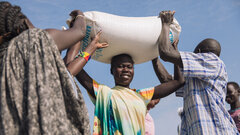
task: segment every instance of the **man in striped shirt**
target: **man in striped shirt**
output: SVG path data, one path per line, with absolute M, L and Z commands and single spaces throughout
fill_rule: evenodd
M 184 100 L 181 128 L 181 135 L 239 135 L 233 120 L 225 107 L 226 85 L 228 80 L 225 66 L 223 62 L 219 57 L 220 56 L 221 48 L 219 42 L 213 39 L 206 39 L 200 42 L 195 49 L 194 53 L 188 52 L 180 52 L 173 47 L 170 42 L 169 37 L 170 25 L 172 22 L 175 11 L 162 11 L 159 16 L 160 16 L 162 23 L 162 30 L 158 41 L 160 57 L 164 60 L 180 66 L 186 81 L 184 86 L 179 90 Z

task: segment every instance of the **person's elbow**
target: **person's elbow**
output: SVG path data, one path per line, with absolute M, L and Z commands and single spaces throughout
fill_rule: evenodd
M 173 80 L 173 77 L 170 75 L 165 75 L 167 76 L 162 75 L 160 82 L 163 83 L 169 82 L 169 81 Z
M 185 81 L 184 77 L 178 80 L 180 88 L 181 87 L 185 85 Z
M 72 63 L 70 63 L 66 66 L 68 71 L 72 76 L 76 76 L 78 72 L 76 70 L 71 64 Z
M 163 61 L 168 62 L 169 62 L 171 54 L 170 52 L 166 50 L 161 50 L 163 51 L 159 51 L 160 57 Z

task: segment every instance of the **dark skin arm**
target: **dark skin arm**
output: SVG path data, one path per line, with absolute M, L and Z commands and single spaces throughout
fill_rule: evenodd
M 168 82 L 163 83 L 155 87 L 155 89 L 154 94 L 152 99 L 156 99 L 165 97 L 169 95 L 177 90 L 185 84 L 185 80 L 184 77 L 180 71 L 179 66 L 174 65 L 174 80 L 168 80 Z M 170 46 L 172 46 L 174 50 L 178 51 L 177 47 L 178 43 L 178 40 L 177 40 Z
M 76 56 L 76 52 L 77 52 L 79 51 L 76 51 L 80 49 L 80 45 L 78 42 L 76 45 L 72 47 L 67 55 L 68 59 L 69 58 L 66 62 L 68 71 L 74 76 L 76 76 L 83 68 L 87 62 L 84 58 L 80 57 L 79 57 L 75 59 L 73 58 Z M 99 32 L 91 42 L 86 48 L 84 51 L 85 52 L 89 53 L 91 55 L 97 50 L 95 49 L 108 47 L 108 43 L 100 43 L 98 42 L 101 34 L 101 32 Z M 72 55 L 70 52 L 73 52 Z M 71 60 L 74 59 L 73 61 Z
M 78 82 L 84 87 L 93 98 L 95 98 L 95 96 L 92 81 L 93 83 L 93 79 L 85 72 L 83 68 L 86 63 L 86 60 L 84 58 L 80 57 L 79 57 L 73 61 L 73 60 L 77 54 L 79 52 L 75 53 L 74 53 L 78 47 L 75 47 L 81 44 L 76 44 L 76 46 L 73 46 L 73 47 L 68 50 L 70 50 L 66 57 L 70 58 L 74 58 L 72 59 L 70 59 L 66 60 L 67 67 L 70 73 L 77 78 Z M 72 53 L 69 52 L 74 52 Z M 75 71 L 72 71 L 73 70 Z
M 67 66 L 68 71 L 74 76 L 76 76 L 77 79 L 90 94 L 91 96 L 95 98 L 92 82 L 93 82 L 93 80 L 83 69 L 83 68 L 87 62 L 84 58 L 80 57 L 79 57 L 75 59 L 75 57 L 78 53 L 80 49 L 80 42 L 79 42 L 73 46 L 70 49 L 69 47 L 66 57 L 64 58 Z M 84 51 L 89 53 L 91 55 L 99 48 L 103 48 L 108 47 L 108 44 L 106 43 L 99 43 L 98 41 L 100 37 L 101 33 L 102 32 L 99 32 L 92 41 L 87 47 Z
M 75 10 L 70 13 L 70 15 L 74 18 L 75 18 L 72 23 L 73 25 L 70 29 L 66 30 L 48 29 L 45 30 L 51 35 L 51 36 L 55 42 L 59 50 L 60 51 L 61 51 L 72 46 L 72 45 L 76 44 L 76 43 L 84 38 L 86 30 L 86 25 L 83 17 L 77 15 L 81 15 L 84 16 L 82 12 L 78 10 Z
M 157 99 L 165 97 L 169 95 L 177 90 L 183 86 L 185 82 L 184 78 L 181 73 L 178 66 L 174 66 L 174 80 L 168 81 L 170 82 L 163 83 L 155 87 L 154 95 L 153 95 L 152 99 Z
M 153 58 L 152 63 L 155 73 L 157 76 L 160 82 L 163 83 L 167 82 L 171 80 L 173 80 L 172 76 L 170 75 L 163 65 L 158 58 L 158 57 L 154 59 Z
M 182 86 L 184 85 L 184 79 L 180 72 L 178 67 L 175 67 L 175 76 L 174 80 L 172 80 L 168 82 L 162 84 L 155 87 L 155 91 L 152 99 L 157 99 L 162 98 L 169 95 L 170 94 L 174 92 Z M 83 70 L 76 75 L 77 80 L 79 81 L 92 97 L 96 98 L 94 93 L 93 84 L 93 79 Z
M 64 58 L 64 63 L 67 65 L 72 61 L 75 59 L 75 55 L 76 57 L 79 52 L 81 44 L 81 42 L 77 42 L 76 44 L 68 49 L 67 52 L 66 56 Z
M 172 11 L 161 11 L 159 17 L 161 18 L 162 24 L 162 28 L 161 33 L 158 40 L 158 45 L 160 57 L 165 61 L 170 62 L 180 67 L 183 67 L 183 65 L 179 51 L 175 49 L 174 48 L 171 44 L 170 39 L 169 41 L 170 24 L 171 24 L 173 20 L 173 16 L 175 12 L 176 11 L 170 12 Z
M 76 76 L 76 77 L 79 82 L 88 92 L 95 100 L 96 98 L 94 93 L 93 84 L 93 79 L 86 73 L 84 69 L 82 69 Z
M 161 62 L 160 59 L 159 60 L 157 56 L 156 58 L 152 60 L 152 63 L 155 73 L 157 76 L 160 82 L 163 83 L 167 82 L 171 80 L 173 80 L 173 78 L 168 72 L 164 66 Z M 177 50 L 177 46 L 179 41 L 177 38 L 172 44 L 172 46 L 175 47 L 173 48 Z
M 164 83 L 168 82 L 172 80 L 173 80 L 173 78 L 168 72 L 161 62 L 160 59 L 159 60 L 157 56 L 156 58 L 152 60 L 152 64 L 156 75 L 157 75 L 158 78 L 162 85 L 162 83 Z M 156 104 L 157 103 L 159 103 L 159 100 L 158 101 L 158 102 L 156 102 L 157 99 L 153 100 L 152 98 L 152 101 L 149 103 L 147 107 L 148 109 L 149 110 L 155 106 Z M 178 44 L 178 39 L 177 41 L 173 43 L 173 45 Z M 159 98 L 158 99 L 161 99 Z

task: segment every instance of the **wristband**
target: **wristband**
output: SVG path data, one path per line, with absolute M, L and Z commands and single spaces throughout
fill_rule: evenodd
M 91 56 L 88 52 L 84 52 L 80 51 L 79 54 L 74 58 L 78 58 L 79 56 L 85 59 L 87 63 L 91 58 Z

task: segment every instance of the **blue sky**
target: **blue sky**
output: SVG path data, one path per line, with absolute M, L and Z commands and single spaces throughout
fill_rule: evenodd
M 222 53 L 220 57 L 225 63 L 226 65 L 229 78 L 229 81 L 235 81 L 240 83 L 239 79 L 240 73 L 239 69 L 240 65 L 240 45 L 237 40 L 240 39 L 240 25 L 240 0 L 203 0 L 199 1 L 193 0 L 118 0 L 120 1 L 108 0 L 30 0 L 8 0 L 13 4 L 19 5 L 22 9 L 23 13 L 25 13 L 35 26 L 42 29 L 51 28 L 61 29 L 61 26 L 67 26 L 65 22 L 69 17 L 70 12 L 75 9 L 79 9 L 83 11 L 99 11 L 124 16 L 134 17 L 157 16 L 160 11 L 165 10 L 176 10 L 175 17 L 183 28 L 180 36 L 179 47 L 179 51 L 193 51 L 196 45 L 202 40 L 206 38 L 213 38 L 219 41 L 222 47 Z M 177 135 L 177 126 L 180 122 L 180 119 L 177 114 L 177 109 L 183 105 L 182 98 L 175 97 L 175 93 L 162 99 L 158 105 L 152 110 L 150 112 L 155 121 L 156 135 Z M 159 81 L 155 75 L 150 61 L 146 63 L 135 65 L 135 76 L 131 86 L 133 88 L 143 88 L 158 85 Z M 111 87 L 114 86 L 113 78 L 110 73 L 110 65 L 91 60 L 85 67 L 85 70 L 96 80 Z M 84 88 L 79 85 L 84 96 L 88 108 L 91 124 L 92 125 L 94 107 L 89 98 Z M 162 62 L 170 73 L 173 73 L 173 64 Z M 227 104 L 226 108 L 230 108 Z

